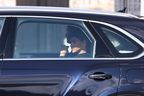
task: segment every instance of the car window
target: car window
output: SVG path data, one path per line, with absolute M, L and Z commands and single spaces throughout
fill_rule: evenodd
M 4 22 L 4 18 L 0 18 L 0 34 L 1 36 L 2 29 Z
M 101 27 L 102 30 L 110 41 L 117 51 L 121 54 L 126 54 L 133 53 L 138 50 L 138 47 L 129 40 L 123 36 L 119 34 L 114 30 L 109 29 L 104 27 Z
M 103 40 L 109 50 L 109 53 L 113 53 L 111 54 L 115 57 L 132 57 L 136 56 L 141 53 L 143 49 L 139 43 L 136 43 L 138 42 L 132 39 L 132 38 L 121 32 L 120 31 L 120 30 L 114 28 L 117 28 L 110 24 L 101 24 L 93 22 L 91 22 L 93 26 L 97 32 Z M 132 34 L 134 37 L 135 35 Z M 130 34 L 132 33 L 128 33 Z
M 93 57 L 93 53 L 94 41 L 90 35 L 87 29 L 85 29 L 84 24 L 80 21 L 68 20 L 50 19 L 31 18 L 18 18 L 16 35 L 15 42 L 15 46 L 14 51 L 13 58 L 82 58 Z M 78 54 L 66 55 L 72 53 L 72 47 L 77 46 L 78 44 L 73 45 L 71 44 L 72 42 L 71 37 L 76 34 L 79 39 L 80 39 L 79 42 L 82 42 L 80 41 L 81 39 L 84 44 L 80 43 L 79 45 L 83 46 L 87 49 L 85 49 L 88 54 L 87 56 L 85 53 L 85 55 L 77 53 Z M 74 41 L 75 37 L 73 40 L 76 44 L 76 40 Z M 75 56 L 78 55 L 80 56 Z

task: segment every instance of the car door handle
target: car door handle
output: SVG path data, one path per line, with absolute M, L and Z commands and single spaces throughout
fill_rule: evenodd
M 88 78 L 93 79 L 97 81 L 101 81 L 109 79 L 113 78 L 112 77 L 111 75 L 100 72 L 95 73 L 88 76 L 90 77 Z

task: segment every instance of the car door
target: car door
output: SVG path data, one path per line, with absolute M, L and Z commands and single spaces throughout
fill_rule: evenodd
M 82 20 L 63 18 L 56 17 L 50 18 L 52 17 L 30 16 L 32 17 L 26 16 L 17 16 L 17 18 L 10 18 L 14 23 L 8 27 L 12 30 L 9 33 L 7 42 L 6 44 L 4 61 L 3 63 L 0 80 L 0 95 L 29 96 L 79 96 L 116 96 L 118 87 L 120 71 L 119 68 L 119 64 L 115 63 L 115 58 L 114 60 L 113 55 L 107 47 L 103 40 L 100 36 L 86 20 Z M 89 42 L 87 50 L 90 54 L 89 57 L 61 57 L 59 56 L 61 48 L 64 45 L 68 47 L 67 51 L 70 52 L 72 48 L 65 37 L 66 32 L 67 34 L 67 26 L 72 26 L 77 28 L 81 30 Z
M 144 84 L 144 76 L 142 75 L 144 72 L 143 55 L 143 48 L 144 44 L 139 40 L 132 35 L 118 27 L 114 25 L 106 23 L 102 23 L 101 21 L 101 24 L 99 26 L 99 30 L 104 33 L 106 37 L 104 37 L 110 40 L 106 40 L 108 45 L 110 46 L 113 51 L 116 58 L 116 63 L 120 64 L 120 70 L 121 74 L 120 77 L 120 81 L 118 91 L 118 96 L 143 96 L 144 94 L 143 88 Z M 93 24 L 96 29 L 98 29 L 97 26 L 97 22 L 93 23 Z M 128 30 L 133 31 L 132 28 L 133 28 L 131 25 L 131 29 Z M 137 23 L 136 20 L 135 23 Z M 125 26 L 124 23 L 123 26 Z M 136 26 L 138 27 L 137 29 L 140 27 Z M 128 29 L 130 27 L 126 28 Z M 135 25 L 134 28 L 136 27 Z M 127 26 L 129 25 L 125 25 Z

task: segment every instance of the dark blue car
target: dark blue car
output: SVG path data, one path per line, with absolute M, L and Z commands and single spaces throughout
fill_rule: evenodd
M 120 13 L 112 13 L 100 12 L 88 10 L 82 10 L 63 8 L 32 7 L 16 7 L 14 8 L 0 8 L 0 96 L 144 96 L 144 20 L 132 15 Z

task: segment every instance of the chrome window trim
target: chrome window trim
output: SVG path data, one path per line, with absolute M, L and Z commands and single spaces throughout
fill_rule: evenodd
M 84 21 L 96 23 L 105 25 L 113 28 L 124 34 L 135 41 L 137 43 L 144 48 L 144 43 L 143 43 L 138 39 L 126 31 L 114 25 L 108 23 L 97 21 L 84 19 L 70 18 L 61 17 L 45 16 L 31 16 L 15 15 L 1 15 L 0 17 L 31 17 L 35 18 L 33 17 L 38 18 L 47 18 L 60 19 L 64 19 L 62 20 L 66 19 L 67 21 L 67 19 L 71 20 L 75 20 Z M 113 58 L 5 58 L 2 60 L 6 61 L 10 61 L 17 60 L 15 61 L 24 60 L 132 60 L 140 58 L 143 56 L 144 56 L 144 51 L 143 51 L 138 55 L 133 57 L 129 57 Z M 0 61 L 2 61 L 1 59 Z
M 31 61 L 35 60 L 36 61 L 49 60 L 63 60 L 67 61 L 68 60 L 73 60 L 71 61 L 75 60 L 74 61 L 78 60 L 76 61 L 81 60 L 85 60 L 83 61 L 89 60 L 93 60 L 91 61 L 96 60 L 134 60 L 139 58 L 143 56 L 144 56 L 144 52 L 142 52 L 142 53 L 134 57 L 122 58 L 4 58 L 3 61 L 18 61 L 22 60 L 26 61 L 27 60 Z M 0 59 L 1 62 L 3 60 L 1 59 Z
M 90 31 L 88 30 L 87 26 L 83 23 L 85 29 L 86 29 L 88 33 L 92 38 L 94 42 L 93 49 L 93 54 L 92 52 L 93 56 L 91 57 L 95 58 L 95 54 L 96 50 L 95 52 L 96 46 L 96 41 L 94 37 Z

